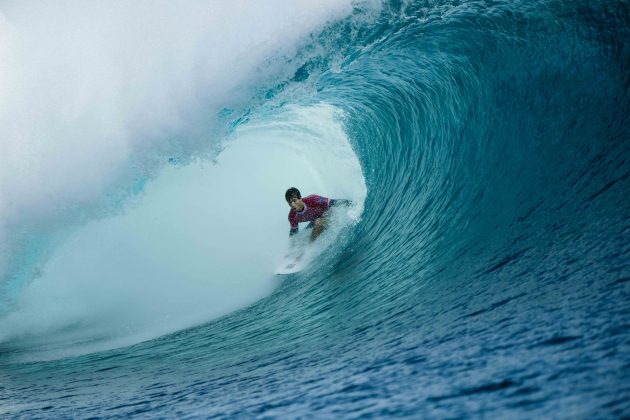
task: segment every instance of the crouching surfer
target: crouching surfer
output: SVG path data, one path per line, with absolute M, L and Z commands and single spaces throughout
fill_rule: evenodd
M 288 219 L 290 224 L 290 236 L 296 235 L 299 228 L 298 224 L 304 222 L 310 222 L 306 229 L 312 229 L 310 237 L 311 242 L 315 240 L 326 228 L 328 224 L 328 212 L 331 207 L 340 206 L 349 206 L 353 204 L 352 200 L 340 199 L 331 199 L 317 195 L 312 195 L 302 198 L 300 191 L 294 187 L 287 190 L 284 197 L 291 208 L 288 215 Z

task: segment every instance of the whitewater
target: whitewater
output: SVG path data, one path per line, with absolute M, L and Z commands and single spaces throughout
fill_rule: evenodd
M 0 416 L 15 418 L 50 417 L 570 417 L 618 418 L 630 415 L 630 316 L 630 75 L 630 5 L 625 1 L 273 1 L 261 2 L 57 2 L 7 1 L 0 4 Z M 284 277 L 273 274 L 289 245 L 285 190 L 294 185 L 304 193 L 354 200 L 355 206 L 342 214 L 314 246 L 318 257 L 299 273 Z

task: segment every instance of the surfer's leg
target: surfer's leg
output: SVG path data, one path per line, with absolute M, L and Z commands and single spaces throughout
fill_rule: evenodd
M 326 218 L 322 217 L 321 217 L 313 221 L 313 227 L 310 238 L 312 242 L 313 241 L 324 231 L 327 226 L 328 222 Z

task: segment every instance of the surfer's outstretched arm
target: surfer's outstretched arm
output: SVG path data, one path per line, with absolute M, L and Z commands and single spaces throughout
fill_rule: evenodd
M 329 207 L 338 206 L 350 206 L 354 205 L 354 202 L 352 200 L 344 199 L 330 199 L 329 202 Z
M 350 200 L 342 199 L 337 199 L 331 198 L 328 202 L 328 207 L 337 207 L 342 206 L 347 207 L 354 206 L 354 201 Z

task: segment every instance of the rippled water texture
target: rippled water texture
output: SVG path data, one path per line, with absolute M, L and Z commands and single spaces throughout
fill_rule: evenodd
M 254 137 L 294 136 L 290 148 L 309 147 L 304 162 L 317 158 L 306 176 L 342 153 L 330 143 L 318 149 L 316 139 L 347 137 L 360 166 L 367 195 L 351 175 L 318 178 L 312 188 L 337 188 L 335 195 L 356 194 L 364 200 L 359 222 L 344 226 L 319 260 L 297 275 L 274 279 L 275 289 L 255 303 L 208 322 L 124 347 L 46 361 L 31 355 L 58 342 L 40 343 L 32 349 L 16 335 L 0 343 L 0 413 L 11 417 L 172 416 L 352 417 L 357 416 L 618 418 L 630 415 L 630 159 L 630 9 L 627 1 L 390 1 L 381 5 L 355 4 L 350 15 L 322 26 L 294 54 L 291 63 L 299 63 L 290 75 L 261 83 L 250 104 L 229 115 L 232 136 L 245 132 Z M 280 202 L 278 229 L 286 234 L 286 207 Z M 325 171 L 353 165 L 351 157 Z M 303 115 L 288 129 L 287 115 Z M 235 167 L 246 158 L 235 154 Z

